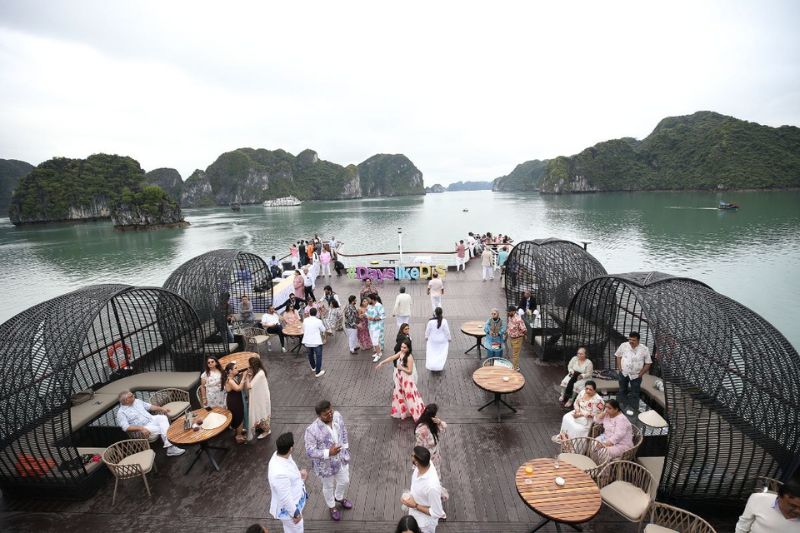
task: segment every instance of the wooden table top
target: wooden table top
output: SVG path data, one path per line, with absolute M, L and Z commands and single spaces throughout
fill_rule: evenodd
M 235 362 L 235 369 L 244 369 L 249 367 L 249 357 L 260 357 L 259 353 L 251 352 L 236 352 L 231 354 L 224 356 L 219 359 L 220 365 L 224 368 L 229 362 Z
M 303 335 L 303 328 L 302 324 L 297 324 L 293 325 L 288 325 L 284 326 L 283 331 L 284 335 L 292 337 L 299 337 Z
M 500 366 L 490 366 L 478 368 L 473 374 L 473 380 L 478 387 L 489 392 L 505 394 L 515 392 L 523 388 L 525 384 L 525 379 L 521 372 L 517 372 L 511 369 Z M 504 377 L 509 377 L 508 381 L 503 380 Z
M 528 506 L 539 514 L 557 522 L 576 524 L 585 522 L 597 515 L 601 507 L 601 498 L 599 488 L 588 474 L 562 460 L 558 469 L 554 468 L 554 458 L 540 458 L 528 461 L 518 468 L 515 477 L 515 482 L 518 493 Z M 555 484 L 554 480 L 558 475 L 567 481 L 562 487 Z M 525 472 L 528 466 L 533 467 L 532 475 Z
M 467 335 L 478 337 L 484 337 L 486 334 L 484 330 L 485 321 L 480 321 L 477 320 L 473 321 L 469 321 L 462 324 L 461 328 L 461 332 Z
M 213 407 L 211 412 L 222 414 L 226 417 L 226 421 L 218 427 L 212 430 L 199 429 L 198 431 L 184 429 L 184 416 L 180 416 L 176 420 L 172 422 L 167 432 L 167 437 L 172 444 L 181 445 L 185 445 L 198 444 L 215 437 L 221 433 L 229 426 L 232 421 L 232 414 L 229 410 L 217 407 Z M 198 409 L 193 411 L 194 414 L 204 418 L 209 412 L 205 409 Z

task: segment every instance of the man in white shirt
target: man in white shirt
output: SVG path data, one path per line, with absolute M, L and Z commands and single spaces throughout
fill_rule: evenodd
M 310 271 L 309 266 L 303 266 L 303 273 L 304 290 L 307 301 L 310 295 L 316 300 L 316 298 L 313 292 L 315 283 L 315 277 L 312 275 L 314 270 Z
M 336 506 L 337 502 L 345 510 L 352 510 L 353 504 L 345 496 L 350 483 L 349 469 L 350 457 L 348 432 L 342 416 L 338 411 L 334 411 L 329 401 L 323 399 L 315 407 L 315 411 L 318 417 L 305 431 L 304 439 L 307 455 L 312 461 L 312 470 L 321 478 L 324 498 L 330 512 L 331 519 L 338 522 L 341 518 L 341 513 Z
M 643 375 L 648 372 L 652 364 L 650 352 L 647 346 L 640 344 L 640 336 L 638 332 L 634 331 L 629 334 L 629 340 L 619 346 L 615 353 L 617 370 L 619 371 L 619 391 L 617 395 L 617 400 L 623 406 L 627 406 L 626 414 L 633 415 L 639 408 L 640 389 Z
M 270 514 L 282 522 L 284 533 L 303 533 L 304 527 L 302 512 L 307 500 L 307 495 L 304 484 L 307 474 L 305 469 L 299 470 L 291 455 L 294 443 L 293 435 L 289 432 L 279 436 L 276 442 L 276 451 L 268 463 L 268 479 L 271 493 Z
M 735 533 L 800 533 L 800 483 L 795 479 L 779 487 L 777 496 L 770 492 L 761 492 L 752 494 L 749 498 L 745 508 L 736 525 Z
M 409 322 L 411 313 L 412 299 L 410 295 L 406 293 L 406 288 L 402 285 L 399 290 L 399 293 L 396 297 L 392 315 L 396 317 L 396 321 L 398 326 Z
M 144 438 L 148 438 L 151 433 L 157 433 L 161 438 L 169 456 L 178 456 L 184 454 L 185 450 L 171 444 L 166 436 L 170 423 L 166 415 L 170 412 L 165 408 L 147 403 L 135 398 L 129 390 L 121 391 L 118 397 L 120 405 L 116 415 L 117 424 L 126 432 L 137 432 L 142 434 Z M 154 415 L 151 413 L 160 413 Z
M 431 304 L 434 311 L 438 307 L 442 307 L 442 300 L 444 292 L 443 282 L 439 277 L 438 271 L 434 270 L 432 275 L 432 279 L 428 282 L 427 292 L 430 296 Z
M 302 344 L 308 348 L 308 359 L 312 369 L 315 373 L 316 377 L 321 377 L 325 372 L 322 368 L 322 362 L 323 336 L 326 330 L 324 323 L 317 316 L 317 308 L 310 308 L 309 315 L 303 322 L 303 331 Z
M 481 256 L 482 266 L 482 281 L 486 281 L 487 279 L 494 280 L 493 257 L 493 253 L 491 249 L 487 246 L 483 251 Z
M 469 231 L 467 242 L 467 249 L 469 254 L 469 258 L 470 258 L 474 257 L 475 253 L 475 248 L 476 240 L 473 233 Z
M 439 519 L 445 516 L 441 501 L 441 485 L 435 467 L 430 461 L 430 452 L 422 446 L 418 446 L 413 449 L 412 462 L 414 469 L 412 476 L 410 495 L 404 495 L 401 499 L 401 503 L 409 508 L 409 514 L 415 518 L 422 533 L 435 533 Z
M 283 331 L 283 320 L 277 313 L 274 306 L 270 305 L 267 310 L 267 313 L 262 314 L 261 324 L 267 333 L 273 333 L 278 335 L 282 351 L 282 352 L 286 352 L 285 345 L 285 337 Z

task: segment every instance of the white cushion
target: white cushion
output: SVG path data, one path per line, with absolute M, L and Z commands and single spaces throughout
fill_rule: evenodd
M 71 407 L 70 411 L 71 429 L 75 431 L 86 425 L 113 407 L 118 403 L 118 398 L 116 394 L 100 394 L 96 393 L 93 398 L 81 404 Z
M 559 461 L 563 461 L 572 465 L 581 470 L 586 471 L 597 467 L 597 464 L 589 457 L 581 454 L 569 453 L 562 453 L 558 455 Z
M 671 529 L 661 526 L 653 524 L 648 524 L 644 529 L 644 533 L 680 533 L 680 531 Z
M 665 457 L 662 456 L 658 457 L 639 457 L 635 460 L 647 469 L 653 479 L 652 488 L 654 494 L 657 489 L 663 472 Z
M 153 450 L 144 450 L 146 451 L 139 452 L 126 457 L 119 462 L 120 465 L 131 465 L 138 464 L 144 473 L 150 472 L 154 463 L 155 453 Z
M 252 338 L 253 342 L 257 343 L 255 344 L 260 344 L 268 341 L 270 336 L 266 335 L 257 335 L 253 337 Z
M 644 514 L 647 510 L 650 504 L 650 498 L 646 493 L 634 485 L 628 482 L 618 480 L 604 487 L 600 491 L 602 500 L 608 505 L 632 521 L 638 521 Z
M 597 386 L 596 391 L 604 391 L 608 393 L 616 393 L 619 389 L 619 382 L 616 380 L 608 380 L 596 378 L 590 378 L 595 382 Z
M 168 416 L 170 420 L 172 420 L 180 415 L 189 407 L 190 403 L 185 401 L 174 401 L 161 406 L 168 410 L 170 414 Z

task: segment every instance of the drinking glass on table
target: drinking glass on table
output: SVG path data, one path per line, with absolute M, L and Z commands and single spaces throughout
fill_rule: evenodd
M 554 458 L 554 461 L 553 465 L 554 469 L 559 469 L 560 465 L 559 456 L 557 453 Z

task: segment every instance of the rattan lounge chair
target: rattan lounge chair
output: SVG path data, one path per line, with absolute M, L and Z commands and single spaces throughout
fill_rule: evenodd
M 653 502 L 650 508 L 646 519 L 641 522 L 639 528 L 639 533 L 667 533 L 671 532 L 688 533 L 716 533 L 715 529 L 706 521 L 702 518 L 688 511 L 669 505 L 659 502 Z
M 114 505 L 119 481 L 139 477 L 143 480 L 148 497 L 152 496 L 149 487 L 146 474 L 155 469 L 155 452 L 150 448 L 149 443 L 146 439 L 130 439 L 120 441 L 107 448 L 102 457 L 103 461 L 115 477 L 115 484 L 112 499 L 112 506 Z
M 597 481 L 603 503 L 631 522 L 640 522 L 645 516 L 653 501 L 654 497 L 652 490 L 652 477 L 645 467 L 630 461 L 611 461 L 604 466 L 598 475 Z

